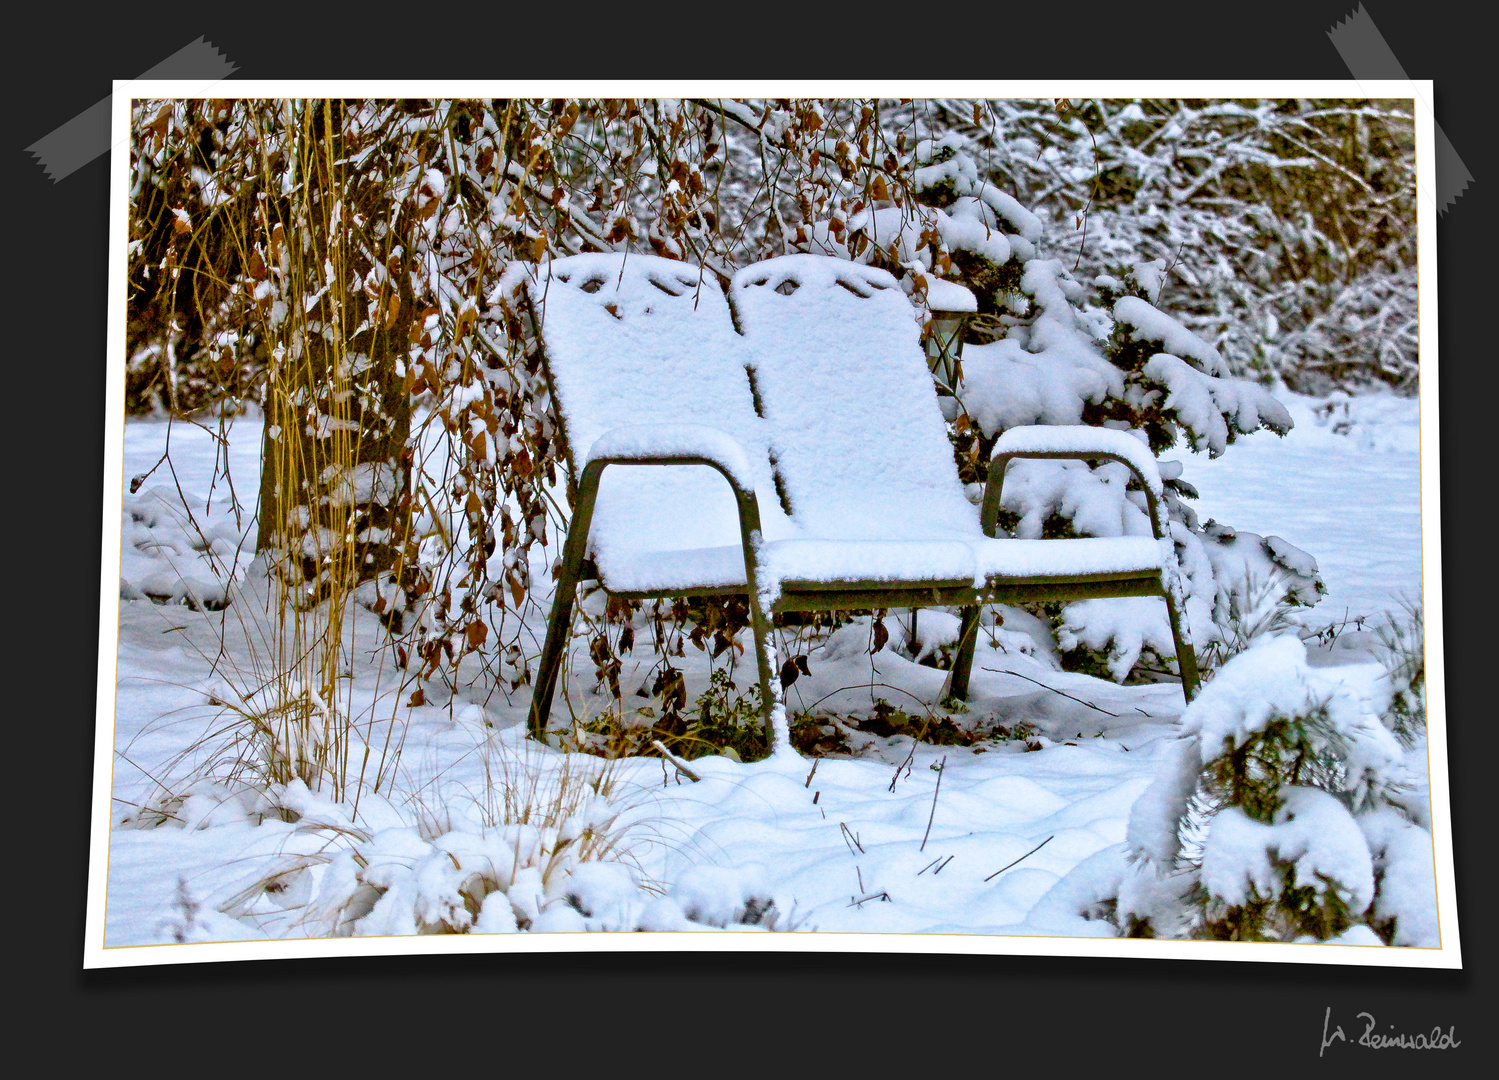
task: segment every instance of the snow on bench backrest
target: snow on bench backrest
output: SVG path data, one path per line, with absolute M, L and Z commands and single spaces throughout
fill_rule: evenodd
M 912 306 L 891 274 L 830 257 L 794 254 L 747 266 L 736 274 L 729 290 L 735 321 L 744 338 L 759 404 L 768 426 L 771 449 L 796 524 L 817 538 L 885 540 L 981 536 L 977 511 L 962 492 Z
M 766 535 L 785 535 L 786 527 L 775 501 L 762 422 L 755 415 L 742 345 L 718 282 L 692 265 L 648 255 L 601 253 L 562 257 L 544 265 L 528 288 L 539 321 L 548 370 L 564 422 L 574 463 L 581 466 L 594 442 L 609 429 L 632 424 L 671 423 L 707 425 L 728 434 L 743 447 L 755 477 Z M 733 495 L 722 476 L 705 466 L 612 466 L 603 475 L 592 533 L 594 554 L 608 578 L 610 555 L 740 544 L 738 521 Z

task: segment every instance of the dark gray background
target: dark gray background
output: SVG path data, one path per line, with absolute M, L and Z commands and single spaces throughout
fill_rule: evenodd
M 1496 486 L 1475 434 L 1493 430 L 1492 237 L 1492 58 L 1467 9 L 1449 0 L 1412 5 L 1374 0 L 1366 8 L 1411 78 L 1436 80 L 1435 114 L 1475 181 L 1438 224 L 1447 711 L 1464 972 L 1262 964 L 987 957 L 619 954 L 281 961 L 82 972 L 81 955 L 91 794 L 105 355 L 107 156 L 52 184 L 24 148 L 202 34 L 236 63 L 241 78 L 1329 78 L 1349 76 L 1325 31 L 1356 6 L 1347 0 L 1217 6 L 1165 1 L 1114 4 L 1112 17 L 1061 4 L 849 6 L 775 5 L 620 6 L 603 15 L 552 5 L 366 7 L 307 3 L 193 8 L 141 6 L 86 20 L 73 5 L 37 5 L 29 30 L 11 33 L 9 219 L 22 241 L 7 248 L 6 320 L 21 332 L 6 357 L 10 449 L 4 459 L 11 618 L 6 756 L 23 789 L 6 783 L 8 836 L 37 846 L 9 853 L 6 938 L 21 947 L 10 972 L 24 1006 L 47 1018 L 53 1059 L 74 1060 L 91 1047 L 126 1068 L 383 1071 L 408 1044 L 442 1072 L 476 1053 L 499 1074 L 542 1052 L 564 1076 L 592 1061 L 711 1076 L 738 1064 L 878 1077 L 910 1064 L 936 1076 L 1065 1062 L 1064 1076 L 1089 1063 L 1111 1072 L 1129 1063 L 1222 1076 L 1426 1067 L 1445 1075 L 1494 1058 L 1492 1026 L 1479 1006 L 1480 988 L 1496 983 L 1488 872 L 1495 715 L 1493 646 L 1483 622 L 1495 556 L 1484 506 Z M 1351 1032 L 1361 1010 L 1407 1033 L 1454 1025 L 1462 1047 L 1444 1053 L 1376 1052 L 1340 1044 L 1318 1059 L 1325 1008 Z M 42 1030 L 20 1017 L 23 1037 Z

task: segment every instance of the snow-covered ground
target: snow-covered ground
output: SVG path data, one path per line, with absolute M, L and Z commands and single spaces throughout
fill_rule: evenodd
M 373 617 L 360 609 L 352 627 L 352 655 L 372 657 L 348 672 L 360 739 L 373 748 L 367 777 L 402 744 L 393 779 L 352 807 L 294 788 L 280 792 L 280 806 L 299 808 L 300 822 L 261 817 L 268 807 L 225 786 L 200 785 L 145 829 L 138 810 L 215 753 L 234 754 L 232 717 L 218 703 L 247 692 L 266 669 L 251 658 L 259 627 L 251 597 L 215 613 L 148 599 L 196 594 L 216 608 L 224 592 L 206 554 L 231 567 L 250 520 L 234 517 L 210 436 L 182 422 L 171 426 L 171 457 L 132 495 L 128 485 L 162 457 L 168 426 L 157 421 L 125 424 L 122 580 L 114 725 L 105 947 L 326 934 L 375 903 L 355 933 L 409 933 L 471 921 L 452 901 L 471 874 L 498 881 L 473 930 L 544 930 L 725 928 L 892 933 L 1111 935 L 1111 926 L 1078 915 L 1078 890 L 1116 846 L 1183 707 L 1175 684 L 1122 686 L 1060 671 L 1026 644 L 1021 613 L 979 646 L 967 719 L 998 720 L 1016 735 L 963 748 L 849 733 L 856 756 L 807 759 L 786 755 L 747 765 L 720 755 L 691 761 L 696 782 L 659 757 L 614 760 L 598 796 L 577 785 L 606 766 L 600 758 L 562 754 L 522 738 L 528 690 L 509 696 L 427 681 L 422 705 L 395 683 Z M 1316 557 L 1329 594 L 1307 621 L 1309 627 L 1390 611 L 1422 595 L 1417 402 L 1383 395 L 1326 403 L 1284 394 L 1297 426 L 1284 440 L 1262 431 L 1215 460 L 1183 455 L 1201 516 L 1288 540 Z M 789 688 L 789 707 L 847 716 L 868 714 L 879 699 L 922 716 L 938 699 L 946 673 L 898 655 L 900 625 L 892 618 L 893 646 L 870 656 L 867 625 L 846 626 L 811 653 L 811 672 Z M 232 430 L 231 473 L 241 502 L 254 504 L 260 425 L 243 418 Z M 526 832 L 503 803 L 534 782 L 567 805 L 546 830 Z M 618 842 L 612 862 L 557 861 L 540 855 L 571 835 L 587 841 L 588 829 Z M 626 659 L 620 681 L 635 687 L 654 660 L 646 647 Z M 689 701 L 707 688 L 707 662 L 688 653 Z M 570 686 L 573 707 L 590 708 L 589 677 Z M 208 544 L 186 520 L 184 497 Z M 1368 661 L 1356 653 L 1322 660 Z
M 1374 615 L 1399 607 L 1402 596 L 1417 601 L 1421 595 L 1421 557 L 1419 412 L 1416 400 L 1387 395 L 1319 400 L 1282 392 L 1276 395 L 1291 411 L 1296 428 L 1283 440 L 1265 431 L 1240 441 L 1215 461 L 1199 453 L 1182 456 L 1185 478 L 1198 487 L 1201 497 L 1195 504 L 1202 519 L 1212 518 L 1267 535 L 1278 535 L 1315 556 L 1328 592 L 1309 622 L 1331 621 L 1345 616 Z

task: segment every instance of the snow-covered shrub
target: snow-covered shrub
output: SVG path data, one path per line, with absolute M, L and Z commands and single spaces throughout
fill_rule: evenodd
M 736 925 L 753 926 L 762 925 L 773 930 L 779 920 L 773 893 L 764 881 L 765 866 L 755 866 L 733 869 L 700 864 L 685 871 L 672 885 L 669 894 L 688 920 L 720 928 Z
M 509 825 L 455 829 L 428 839 L 413 828 L 388 828 L 340 852 L 323 871 L 314 900 L 305 914 L 306 932 L 318 936 L 515 932 L 519 930 L 635 930 L 650 896 L 627 864 L 590 857 L 589 842 L 608 832 L 614 813 L 606 809 L 569 818 L 557 826 Z
M 1417 779 L 1399 742 L 1381 719 L 1392 692 L 1388 677 L 1376 664 L 1342 668 L 1309 668 L 1303 644 L 1293 633 L 1266 637 L 1227 663 L 1184 713 L 1178 738 L 1162 752 L 1156 780 L 1133 807 L 1126 836 L 1131 863 L 1120 884 L 1115 917 L 1122 930 L 1135 935 L 1260 941 L 1331 940 L 1364 923 L 1387 943 L 1435 945 L 1435 894 L 1430 835 L 1407 809 Z
M 136 814 L 133 827 L 211 828 L 269 821 L 275 838 L 261 869 L 213 894 L 189 897 L 177 906 L 213 916 L 212 930 L 225 933 L 224 915 L 269 936 L 342 936 L 689 928 L 693 917 L 656 902 L 662 890 L 640 874 L 632 853 L 642 836 L 629 792 L 618 785 L 609 762 L 530 748 L 524 761 L 500 746 L 502 782 L 481 801 L 467 806 L 450 792 L 431 807 L 413 801 L 401 807 L 367 790 L 355 804 L 322 796 L 298 779 L 260 789 L 199 782 L 168 808 Z M 193 931 L 176 926 L 173 935 L 190 941 Z M 759 900 L 761 917 L 773 905 Z
M 1140 260 L 1159 260 L 1167 270 L 1146 299 L 1169 306 L 1183 323 L 1217 348 L 1235 375 L 1285 383 L 1302 394 L 1385 385 L 1414 393 L 1418 363 L 1415 323 L 1415 156 L 1411 102 L 1394 100 L 1298 99 L 1212 101 L 1181 99 L 1091 99 L 1061 101 L 995 100 L 976 111 L 967 100 L 923 102 L 933 130 L 960 137 L 973 159 L 984 162 L 987 177 L 1051 222 L 1052 237 L 1081 279 L 1114 274 Z
M 149 599 L 157 603 L 181 603 L 195 610 L 220 610 L 229 602 L 229 583 L 249 561 L 251 544 L 228 496 L 213 498 L 196 514 L 185 506 L 176 491 L 158 483 L 140 490 L 143 482 L 133 484 L 136 490 L 122 496 L 120 597 L 125 600 Z
M 1323 393 L 1331 389 L 1384 383 L 1405 394 L 1414 391 L 1419 377 L 1418 295 L 1415 266 L 1407 266 L 1396 271 L 1374 270 L 1356 278 L 1340 289 L 1300 327 L 1265 343 L 1266 365 L 1274 371 L 1291 372 L 1295 386 L 1303 392 Z
M 260 869 L 202 896 L 183 886 L 160 932 L 176 941 L 234 940 L 249 937 L 325 937 L 454 934 L 796 929 L 764 882 L 763 867 L 691 867 L 667 890 L 643 876 L 632 855 L 638 830 L 614 787 L 607 764 L 586 757 L 583 768 L 554 756 L 538 801 L 512 803 L 503 816 L 530 820 L 482 820 L 478 817 L 400 809 L 377 796 L 367 796 L 357 816 L 348 805 L 322 799 L 298 781 L 271 790 L 269 801 L 281 816 L 297 819 L 279 834 L 280 850 L 265 852 Z M 237 800 L 218 790 L 228 813 L 196 823 L 195 828 L 230 825 L 244 809 Z M 188 819 L 179 811 L 171 823 L 181 824 Z

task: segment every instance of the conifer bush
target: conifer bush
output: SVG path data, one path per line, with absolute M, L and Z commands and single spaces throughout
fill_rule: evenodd
M 1128 935 L 1250 941 L 1328 941 L 1364 927 L 1387 944 L 1436 945 L 1429 809 L 1422 808 L 1424 755 L 1411 756 L 1397 737 L 1401 673 L 1376 666 L 1318 669 L 1307 666 L 1304 644 L 1291 633 L 1263 638 L 1227 663 L 1185 712 L 1177 738 L 1162 754 L 1156 780 L 1133 807 L 1128 828 L 1129 866 L 1119 885 L 1115 921 Z

